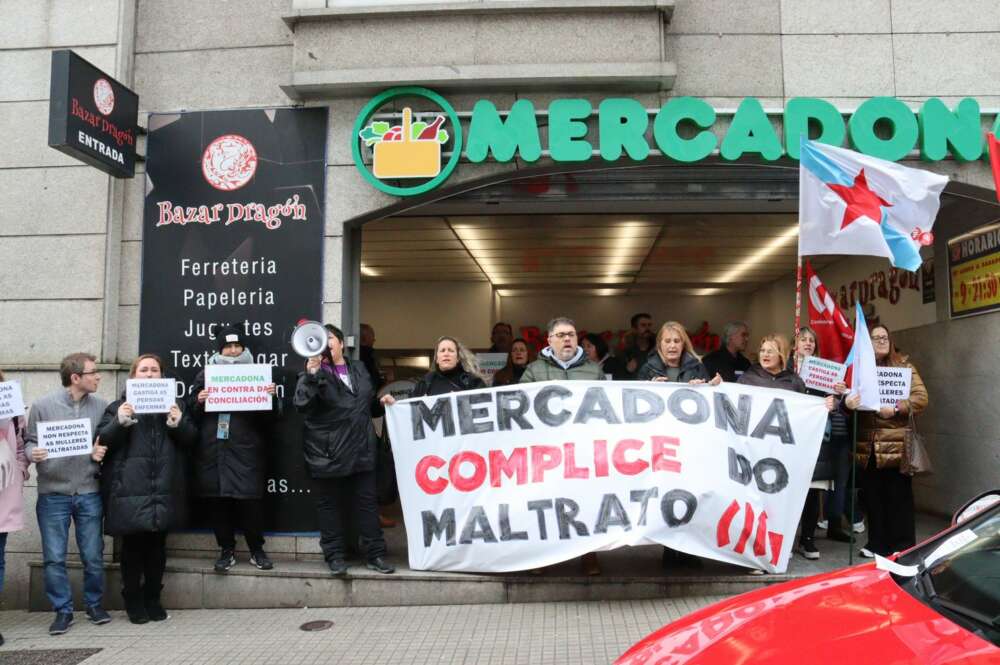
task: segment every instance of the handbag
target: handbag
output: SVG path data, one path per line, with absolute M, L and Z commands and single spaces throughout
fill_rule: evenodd
M 904 475 L 911 476 L 933 473 L 933 467 L 923 438 L 916 430 L 914 417 L 911 411 L 909 415 L 909 426 L 904 436 L 904 442 L 900 470 Z

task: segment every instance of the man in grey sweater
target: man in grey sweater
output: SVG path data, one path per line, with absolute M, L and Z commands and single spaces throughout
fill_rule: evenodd
M 77 542 L 84 567 L 84 598 L 88 620 L 98 625 L 110 622 L 112 618 L 102 606 L 104 581 L 102 520 L 103 516 L 99 485 L 100 462 L 106 451 L 105 447 L 95 444 L 90 454 L 47 459 L 49 451 L 39 445 L 37 430 L 40 422 L 90 419 L 92 432 L 96 432 L 98 423 L 107 405 L 106 401 L 95 395 L 101 379 L 94 355 L 75 353 L 63 358 L 60 369 L 62 389 L 38 399 L 31 405 L 25 439 L 26 454 L 36 465 L 38 492 L 36 511 L 41 537 L 44 562 L 44 587 L 56 615 L 49 629 L 51 636 L 67 632 L 73 620 L 73 599 L 66 568 L 66 560 L 70 521 L 74 522 Z

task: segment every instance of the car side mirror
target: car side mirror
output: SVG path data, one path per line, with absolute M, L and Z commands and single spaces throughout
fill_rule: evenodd
M 968 502 L 954 513 L 951 524 L 953 526 L 966 521 L 972 518 L 981 512 L 995 505 L 1000 502 L 1000 490 L 992 490 L 977 497 Z

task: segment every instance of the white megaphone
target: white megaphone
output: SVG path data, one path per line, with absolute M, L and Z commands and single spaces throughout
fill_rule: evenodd
M 328 332 L 321 322 L 302 319 L 291 333 L 290 342 L 293 350 L 296 354 L 305 358 L 310 358 L 321 354 L 327 347 Z

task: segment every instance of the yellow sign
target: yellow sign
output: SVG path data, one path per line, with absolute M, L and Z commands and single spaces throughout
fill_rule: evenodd
M 408 107 L 403 110 L 402 126 L 390 128 L 373 143 L 373 155 L 372 172 L 376 178 L 432 178 L 437 176 L 441 169 L 441 146 L 443 141 L 439 139 L 438 130 L 440 123 L 436 123 L 428 130 L 425 124 L 417 130 L 418 136 L 412 136 L 415 132 L 412 121 L 412 110 Z M 420 138 L 425 135 L 432 136 L 431 138 Z
M 951 313 L 953 317 L 979 313 L 1000 309 L 1000 228 L 995 227 L 981 232 L 975 232 L 949 242 L 949 260 L 951 303 Z

